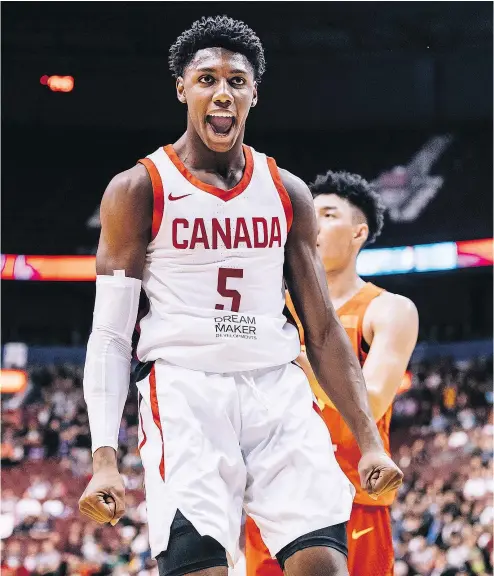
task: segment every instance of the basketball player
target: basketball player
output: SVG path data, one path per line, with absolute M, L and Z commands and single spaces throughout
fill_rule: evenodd
M 296 176 L 277 168 L 275 161 L 243 144 L 246 119 L 258 100 L 258 85 L 266 65 L 259 37 L 243 23 L 223 16 L 198 20 L 171 46 L 170 59 L 178 100 L 187 107 L 187 131 L 173 144 L 160 149 L 110 181 L 101 204 L 101 235 L 97 255 L 96 298 L 92 333 L 88 344 L 84 385 L 92 437 L 94 475 L 80 500 L 80 511 L 97 521 L 115 523 L 124 514 L 124 488 L 116 460 L 118 431 L 128 388 L 132 338 L 142 287 L 148 306 L 141 310 L 136 353 L 140 363 L 135 378 L 140 396 L 140 451 L 144 468 L 150 542 L 161 576 L 225 576 L 237 553 L 242 508 L 256 520 L 268 549 L 290 576 L 347 575 L 345 523 L 350 516 L 354 489 L 337 464 L 326 426 L 317 411 L 304 371 L 293 363 L 300 351 L 299 331 L 284 318 L 284 280 L 289 288 L 305 330 L 307 352 L 318 379 L 353 431 L 362 454 L 359 466 L 362 485 L 371 495 L 382 495 L 400 485 L 402 474 L 385 451 L 369 407 L 361 369 L 330 302 L 316 246 L 317 228 L 310 191 Z
M 358 175 L 328 171 L 311 185 L 318 223 L 318 250 L 323 262 L 328 286 L 332 302 L 363 368 L 371 409 L 386 450 L 389 454 L 389 431 L 393 399 L 398 391 L 418 337 L 418 315 L 414 304 L 406 298 L 385 291 L 370 283 L 366 283 L 358 276 L 356 268 L 357 255 L 363 246 L 372 242 L 380 233 L 383 222 L 383 208 L 378 197 L 367 182 Z M 360 451 L 351 431 L 316 379 L 304 353 L 299 358 L 308 376 L 313 390 L 321 403 L 323 417 L 330 431 L 337 461 L 356 489 L 356 494 L 350 520 L 347 525 L 348 545 L 348 563 L 351 576 L 393 576 L 394 558 L 389 507 L 393 501 L 396 491 L 392 490 L 376 498 L 361 489 L 358 470 Z M 247 576 L 281 576 L 279 565 L 269 554 L 252 519 L 248 518 L 246 524 L 246 554 Z

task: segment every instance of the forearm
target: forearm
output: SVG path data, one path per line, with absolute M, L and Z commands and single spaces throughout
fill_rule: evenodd
M 123 411 L 128 393 L 130 378 L 130 365 L 131 355 L 130 344 L 119 342 L 116 337 L 106 330 L 95 329 L 92 333 L 88 343 L 83 385 L 92 442 L 92 449 L 93 453 L 103 446 L 110 447 L 116 451 L 118 447 L 118 437 Z
M 320 385 L 350 428 L 360 448 L 362 453 L 373 450 L 381 450 L 383 445 L 375 423 L 368 399 L 364 378 L 357 358 L 352 348 L 348 337 L 340 323 L 335 319 L 327 323 L 327 328 L 322 337 L 314 338 L 306 332 L 306 346 L 308 358 L 314 373 Z
M 377 422 L 379 421 L 387 410 L 387 406 L 385 406 L 381 397 L 378 392 L 368 389 L 367 392 L 369 405 L 374 421 Z
M 84 396 L 87 406 L 93 453 L 105 446 L 117 450 L 119 429 L 130 383 L 131 339 L 136 318 L 141 285 L 141 281 L 133 278 L 127 277 L 123 273 L 110 276 L 98 276 L 96 284 L 96 298 L 92 333 L 89 339 L 84 372 Z
M 372 386 L 371 382 L 366 379 L 369 405 L 375 421 L 378 422 L 384 415 L 393 401 L 394 392 L 389 400 L 388 395 L 384 393 L 384 390 L 382 386 Z

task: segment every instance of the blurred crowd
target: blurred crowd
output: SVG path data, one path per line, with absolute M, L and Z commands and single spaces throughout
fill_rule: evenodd
M 136 391 L 131 387 L 119 437 L 121 470 L 126 484 L 126 514 L 115 528 L 86 521 L 79 513 L 77 503 L 91 474 L 91 460 L 89 430 L 82 390 L 82 368 L 75 366 L 53 366 L 34 369 L 30 375 L 30 384 L 22 397 L 11 397 L 2 403 L 2 433 L 1 437 L 2 485 L 0 518 L 1 568 L 5 574 L 28 575 L 77 575 L 158 576 L 148 548 L 145 505 L 143 501 L 142 471 L 138 452 Z M 493 571 L 493 478 L 492 361 L 475 360 L 458 363 L 443 360 L 414 366 L 411 390 L 396 399 L 392 427 L 393 455 L 405 473 L 405 479 L 392 510 L 397 576 L 485 576 Z
M 431 364 L 415 366 L 411 391 L 397 398 L 394 407 L 394 457 L 405 474 L 404 481 L 392 510 L 396 563 L 395 576 L 467 576 L 492 574 L 493 560 L 494 483 L 493 476 L 492 362 L 470 361 L 455 364 L 445 360 Z
M 119 437 L 121 470 L 126 486 L 126 513 L 116 527 L 101 526 L 83 518 L 78 511 L 78 500 L 87 485 L 91 471 L 91 460 L 89 428 L 82 388 L 82 368 L 77 366 L 53 366 L 34 369 L 30 375 L 30 385 L 23 399 L 13 398 L 2 404 L 2 488 L 0 526 L 0 535 L 2 543 L 2 569 L 13 574 L 33 574 L 80 575 L 100 574 L 156 576 L 155 562 L 151 559 L 147 533 L 142 471 L 137 445 L 137 402 L 135 388 L 131 388 L 123 419 Z

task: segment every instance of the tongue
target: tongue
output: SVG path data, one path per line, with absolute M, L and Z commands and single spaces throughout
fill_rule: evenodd
M 233 124 L 233 118 L 229 117 L 209 116 L 208 119 L 209 122 L 215 132 L 221 134 L 225 134 L 229 131 Z

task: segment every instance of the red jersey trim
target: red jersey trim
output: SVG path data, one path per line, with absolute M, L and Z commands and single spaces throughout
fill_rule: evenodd
M 162 428 L 161 423 L 158 400 L 157 396 L 156 379 L 155 367 L 154 364 L 149 375 L 150 383 L 150 395 L 151 409 L 154 423 L 155 423 L 159 431 L 161 438 L 162 450 L 162 454 L 159 467 L 160 474 L 164 482 L 165 478 L 164 447 L 164 441 Z
M 241 179 L 236 186 L 229 190 L 225 190 L 203 182 L 190 173 L 177 154 L 172 145 L 167 145 L 163 149 L 177 169 L 182 175 L 186 179 L 197 188 L 203 191 L 211 194 L 226 202 L 241 194 L 248 186 L 252 178 L 254 166 L 253 155 L 250 147 L 243 145 L 243 149 L 245 160 L 245 165 L 243 175 Z
M 138 162 L 144 165 L 148 172 L 152 183 L 153 193 L 153 205 L 152 228 L 152 235 L 151 240 L 155 239 L 159 231 L 163 217 L 164 211 L 164 191 L 161 177 L 158 170 L 152 160 L 145 158 L 138 161 Z
M 274 183 L 278 192 L 285 214 L 287 226 L 287 233 L 289 232 L 293 221 L 293 210 L 291 201 L 288 193 L 283 183 L 277 166 L 274 158 L 267 157 L 267 161 L 269 170 Z

